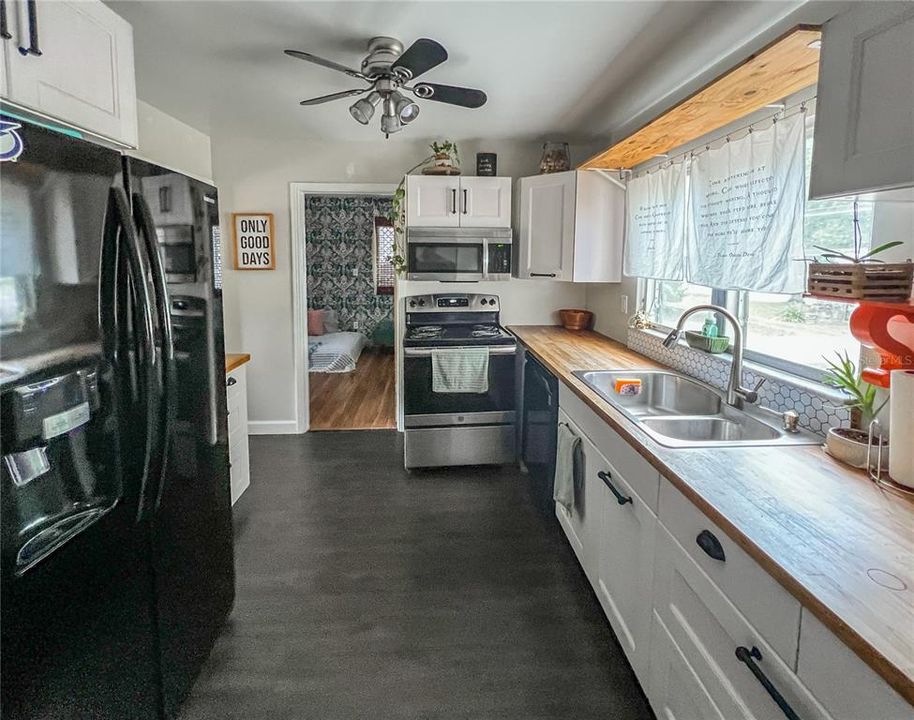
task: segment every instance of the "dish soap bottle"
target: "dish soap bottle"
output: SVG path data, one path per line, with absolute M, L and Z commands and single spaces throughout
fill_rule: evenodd
M 705 319 L 704 324 L 702 330 L 702 334 L 706 337 L 717 337 L 719 333 L 719 329 L 714 319 L 709 317 Z

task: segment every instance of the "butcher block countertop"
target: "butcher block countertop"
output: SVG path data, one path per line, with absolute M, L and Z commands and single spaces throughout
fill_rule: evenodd
M 724 531 L 910 703 L 914 704 L 914 502 L 876 486 L 864 474 L 837 463 L 818 446 L 669 449 L 661 446 L 572 374 L 572 370 L 664 367 L 593 331 L 568 331 L 556 326 L 514 326 L 509 328 L 523 345 Z M 869 577 L 874 569 L 897 576 L 896 589 L 886 588 Z
M 251 355 L 247 353 L 226 353 L 225 358 L 225 368 L 227 373 L 232 371 L 251 360 Z

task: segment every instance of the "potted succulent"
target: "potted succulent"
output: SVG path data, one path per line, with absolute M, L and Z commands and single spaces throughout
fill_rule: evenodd
M 876 388 L 862 380 L 854 362 L 845 354 L 836 353 L 837 361 L 825 357 L 828 367 L 823 379 L 824 383 L 842 390 L 849 396 L 845 405 L 850 408 L 851 414 L 850 427 L 829 428 L 826 438 L 826 448 L 830 455 L 843 462 L 854 467 L 866 468 L 869 428 L 870 424 L 886 404 L 887 400 L 876 406 Z M 888 447 L 888 440 L 883 440 L 878 452 L 885 453 Z
M 814 247 L 822 252 L 821 256 L 814 257 L 810 263 L 807 284 L 808 293 L 816 297 L 891 302 L 906 302 L 911 294 L 914 266 L 910 259 L 902 263 L 885 263 L 876 256 L 885 251 L 903 244 L 902 240 L 887 242 L 863 253 L 857 201 L 855 201 L 853 219 L 853 250 L 848 253 L 818 245 Z
M 456 169 L 459 165 L 459 157 L 457 144 L 449 140 L 445 140 L 440 142 L 436 141 L 431 143 L 430 147 L 432 151 L 436 168 L 447 169 Z

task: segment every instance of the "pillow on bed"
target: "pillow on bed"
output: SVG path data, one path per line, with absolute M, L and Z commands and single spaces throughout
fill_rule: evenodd
M 323 309 L 323 325 L 325 333 L 340 333 L 339 320 L 336 310 L 330 309 Z
M 308 325 L 308 336 L 319 336 L 325 334 L 324 315 L 324 310 L 308 310 L 308 317 L 307 321 Z

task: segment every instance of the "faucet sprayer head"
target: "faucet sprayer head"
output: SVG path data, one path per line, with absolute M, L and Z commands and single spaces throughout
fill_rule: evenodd
M 679 330 L 673 329 L 662 342 L 663 346 L 666 348 L 672 348 L 676 343 L 679 337 Z

